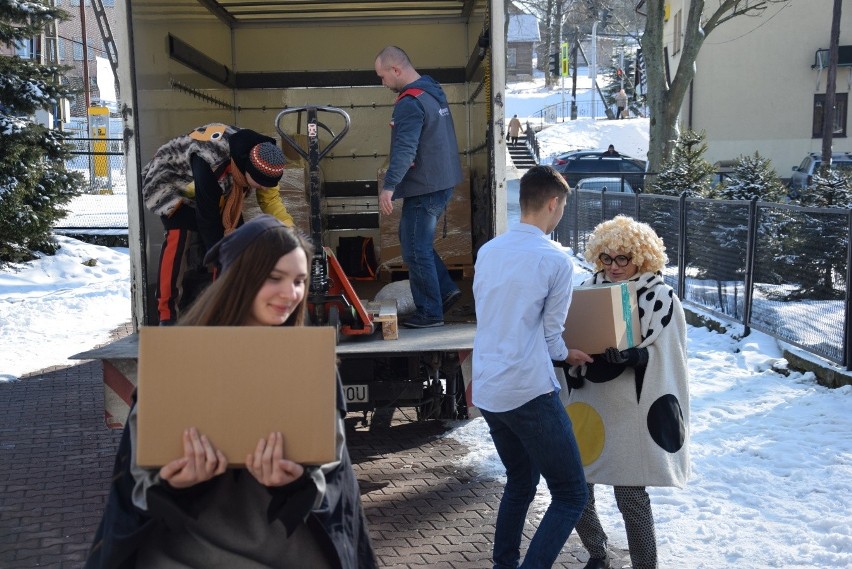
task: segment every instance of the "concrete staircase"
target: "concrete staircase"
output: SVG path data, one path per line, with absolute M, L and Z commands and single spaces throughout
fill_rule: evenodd
M 528 149 L 527 145 L 523 142 L 520 139 L 516 145 L 508 144 L 510 155 L 515 167 L 520 170 L 526 170 L 536 165 L 535 159 Z

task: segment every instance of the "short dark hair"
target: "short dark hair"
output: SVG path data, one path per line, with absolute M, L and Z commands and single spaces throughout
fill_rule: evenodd
M 526 212 L 537 211 L 544 207 L 550 199 L 557 196 L 561 197 L 569 195 L 570 187 L 560 173 L 551 166 L 545 165 L 539 165 L 531 168 L 523 175 L 520 181 L 520 191 L 519 202 L 522 213 Z
M 404 67 L 412 66 L 410 59 L 404 50 L 396 46 L 391 45 L 382 49 L 377 56 L 376 59 L 380 61 L 383 68 L 388 68 L 395 65 L 395 66 Z

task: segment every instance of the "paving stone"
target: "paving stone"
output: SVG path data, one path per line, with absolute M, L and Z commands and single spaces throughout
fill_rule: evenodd
M 26 569 L 36 566 L 60 569 L 81 567 L 102 515 L 120 432 L 104 427 L 102 407 L 103 388 L 100 363 L 90 362 L 54 367 L 10 383 L 0 383 L 0 569 Z M 420 567 L 461 569 L 490 567 L 496 512 L 502 492 L 502 482 L 479 475 L 473 467 L 458 465 L 469 449 L 449 438 L 441 438 L 452 423 L 437 421 L 416 422 L 413 408 L 385 414 L 386 426 L 373 429 L 361 423 L 362 413 L 351 413 L 346 419 L 349 447 L 373 541 L 382 567 L 401 569 Z M 588 557 L 573 534 L 554 567 L 566 569 L 581 569 Z M 630 567 L 626 552 L 616 552 L 616 568 Z M 525 531 L 524 549 L 535 528 L 530 524 Z

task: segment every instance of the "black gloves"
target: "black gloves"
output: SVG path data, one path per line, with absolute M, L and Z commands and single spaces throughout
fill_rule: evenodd
M 611 364 L 623 364 L 634 367 L 646 367 L 648 362 L 648 352 L 647 348 L 631 348 L 621 351 L 614 347 L 606 348 L 604 355 L 604 359 Z
M 579 389 L 583 387 L 584 381 L 584 377 L 581 375 L 573 376 L 567 373 L 565 375 L 567 384 L 569 388 L 574 389 Z

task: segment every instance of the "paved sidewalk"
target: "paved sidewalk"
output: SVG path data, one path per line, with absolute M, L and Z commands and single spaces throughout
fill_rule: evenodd
M 102 418 L 102 387 L 100 363 L 89 362 L 71 367 L 46 371 L 12 383 L 0 383 L 0 569 L 47 568 L 80 568 L 101 516 L 120 432 L 105 428 Z M 360 424 L 361 413 L 353 413 L 347 418 L 349 445 L 380 565 L 389 568 L 488 568 L 497 506 L 503 488 L 498 481 L 478 475 L 475 470 L 458 466 L 468 449 L 455 441 L 441 436 L 448 429 L 441 421 L 412 422 L 405 416 L 414 417 L 414 409 L 397 410 L 389 426 L 372 430 Z M 581 569 L 587 557 L 574 533 L 555 567 Z M 624 551 L 613 567 L 630 567 Z M 528 525 L 524 548 L 534 530 Z

